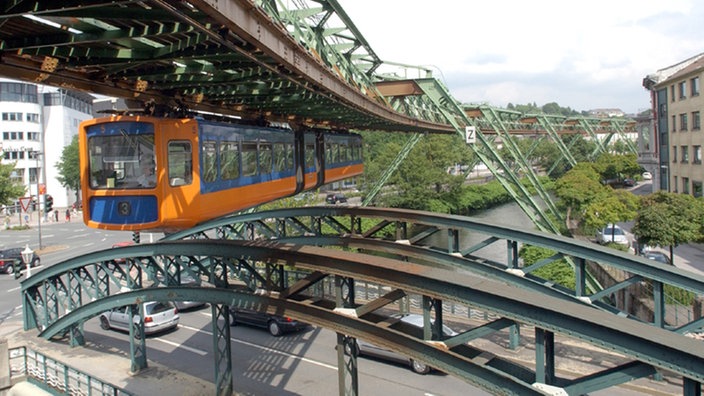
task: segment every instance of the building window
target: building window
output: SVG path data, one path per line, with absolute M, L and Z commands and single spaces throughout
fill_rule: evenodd
M 37 86 L 32 84 L 17 83 L 9 82 L 0 82 L 0 101 L 9 102 L 38 103 Z
M 696 164 L 701 164 L 702 158 L 702 156 L 701 145 L 697 145 L 693 146 L 693 163 Z
M 684 113 L 682 114 L 680 114 L 680 131 L 687 131 L 688 129 L 688 114 Z
M 673 176 L 673 182 L 672 186 L 673 186 L 675 190 L 672 192 L 676 193 L 678 192 L 677 187 L 678 189 L 678 178 L 677 176 Z
M 672 124 L 672 131 L 675 132 L 677 131 L 676 124 L 676 116 L 674 115 L 671 116 Z
M 686 83 L 687 82 L 683 81 L 679 83 L 678 84 L 679 97 L 681 99 L 679 100 L 686 99 Z
M 702 182 L 700 181 L 693 181 L 692 184 L 693 195 L 695 198 L 702 197 L 703 195 Z
M 684 145 L 686 146 L 681 146 L 681 162 L 684 163 L 689 163 L 688 146 Z
M 2 120 L 5 121 L 22 121 L 22 113 L 20 112 L 5 112 L 3 113 L 2 114 Z
M 695 77 L 690 80 L 691 84 L 691 96 L 698 96 L 700 92 L 699 77 Z
M 701 128 L 700 112 L 698 111 L 694 111 L 696 112 L 692 112 L 692 130 L 700 130 Z
M 27 113 L 26 116 L 26 121 L 28 122 L 39 123 L 39 114 L 35 113 Z
M 676 95 L 675 94 L 675 87 L 673 84 L 670 88 L 671 94 L 671 102 L 675 102 Z
M 38 172 L 38 168 L 29 168 L 29 183 L 37 183 L 38 177 L 37 179 Z
M 40 139 L 40 133 L 38 132 L 27 132 L 27 140 L 30 141 L 39 141 Z
M 689 188 L 689 178 L 685 177 L 683 177 L 682 180 L 682 193 L 687 194 L 689 194 L 690 189 Z
M 3 140 L 6 141 L 19 140 L 23 140 L 24 138 L 24 133 L 22 132 L 3 132 Z
M 14 183 L 23 183 L 24 181 L 24 172 L 25 170 L 21 168 L 17 168 L 13 170 L 12 171 L 10 175 L 10 180 Z M 7 155 L 7 153 L 4 154 Z
M 9 160 L 21 160 L 25 158 L 25 152 L 23 151 L 5 151 L 4 154 L 4 159 Z
M 675 163 L 677 162 L 677 157 L 678 153 L 677 146 L 673 146 L 672 149 L 672 154 L 673 152 L 672 158 L 672 162 Z

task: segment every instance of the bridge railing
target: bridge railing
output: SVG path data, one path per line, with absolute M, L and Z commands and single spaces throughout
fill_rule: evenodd
M 12 382 L 26 380 L 39 386 L 50 392 L 57 394 L 78 395 L 131 396 L 132 394 L 110 383 L 103 381 L 41 353 L 23 346 L 8 349 L 10 372 L 10 378 Z

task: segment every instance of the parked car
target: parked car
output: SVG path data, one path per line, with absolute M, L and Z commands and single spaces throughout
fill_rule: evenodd
M 134 245 L 135 243 L 131 241 L 121 241 L 123 242 L 118 242 L 112 245 L 112 249 L 117 248 L 129 246 Z M 115 262 L 119 264 L 123 264 L 127 262 L 125 258 L 117 258 L 119 259 L 115 259 Z
M 328 204 L 347 203 L 347 197 L 342 194 L 328 194 L 326 197 L 326 201 Z
M 308 324 L 286 316 L 275 315 L 242 308 L 230 307 L 231 325 L 244 324 L 263 328 L 267 329 L 272 336 L 278 337 L 286 333 L 303 330 L 309 326 Z
M 654 260 L 664 264 L 671 265 L 671 262 L 669 257 L 665 254 L 661 252 L 657 251 L 650 250 L 643 253 L 643 257 L 647 258 L 648 259 Z
M 642 178 L 645 180 L 652 180 L 652 176 L 651 172 L 647 172 L 647 171 L 642 173 Z
M 427 374 L 433 369 L 426 364 L 385 348 L 369 343 L 361 339 L 356 339 L 356 345 L 353 352 L 352 347 L 347 348 L 345 352 L 349 354 L 354 353 L 358 355 L 365 355 L 404 364 L 408 364 L 413 371 L 419 374 Z M 423 328 L 423 316 L 416 314 L 395 315 L 395 317 L 405 324 L 415 327 L 418 331 L 422 332 Z M 446 325 L 443 325 L 443 338 L 448 338 L 457 335 L 458 333 Z
M 179 320 L 178 310 L 171 302 L 165 302 L 151 301 L 143 303 L 145 316 L 144 321 L 144 333 L 148 335 L 168 330 L 177 327 Z M 129 332 L 130 326 L 130 316 L 126 305 L 106 312 L 102 313 L 99 318 L 101 328 L 105 330 L 116 329 Z M 134 318 L 135 323 L 140 319 L 137 314 Z
M 625 178 L 622 183 L 624 187 L 631 187 L 636 186 L 637 182 L 636 183 L 635 179 L 629 178 Z
M 609 224 L 602 229 L 597 231 L 596 239 L 599 244 L 603 244 L 614 243 L 626 246 L 630 246 L 630 243 L 623 229 L 617 225 Z
M 206 303 L 202 301 L 173 301 L 173 303 L 179 311 L 185 310 L 193 308 L 200 307 L 206 305 Z M 182 286 L 197 286 L 198 284 L 197 280 L 190 275 L 182 271 L 181 276 L 181 282 L 180 280 Z M 160 283 L 165 283 L 164 277 L 160 274 L 156 276 Z
M 0 250 L 0 272 L 8 274 L 14 273 L 15 269 L 15 262 L 19 265 L 20 269 L 26 269 L 26 266 L 22 258 L 22 252 L 25 248 L 10 248 L 8 249 Z M 40 265 L 40 260 L 39 256 L 33 253 L 31 261 L 31 267 L 35 267 Z

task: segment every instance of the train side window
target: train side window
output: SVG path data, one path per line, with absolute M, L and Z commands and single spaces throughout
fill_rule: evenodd
M 253 176 L 257 174 L 257 144 L 254 142 L 244 142 L 242 145 L 242 170 L 243 176 Z
M 274 159 L 273 160 L 274 172 L 280 172 L 289 169 L 287 166 L 287 161 L 288 155 L 286 151 L 288 146 L 283 143 L 273 143 L 273 155 Z
M 286 143 L 285 145 L 286 149 L 286 167 L 285 169 L 289 170 L 293 170 L 294 168 L 294 158 L 295 154 L 294 145 L 290 143 Z
M 191 143 L 187 141 L 170 141 L 168 147 L 168 172 L 169 182 L 171 186 L 177 186 L 191 184 L 192 180 L 192 154 Z
M 202 147 L 202 164 L 201 162 L 202 170 L 201 169 L 202 180 L 205 182 L 212 182 L 216 180 L 217 174 L 217 160 L 216 141 L 204 141 Z
M 332 154 L 332 163 L 339 163 L 340 161 L 339 143 L 333 143 Z
M 239 163 L 240 159 L 238 143 L 236 142 L 222 142 L 220 148 L 221 178 L 224 180 L 229 180 L 238 178 L 240 173 L 240 167 Z
M 305 148 L 305 165 L 306 169 L 311 168 L 315 168 L 316 164 L 315 157 L 315 145 L 311 143 L 311 144 L 306 143 Z
M 333 144 L 331 143 L 326 143 L 325 146 L 325 160 L 327 164 L 331 164 L 332 162 L 332 156 Z
M 261 174 L 268 174 L 272 172 L 272 145 L 269 143 L 259 143 L 259 165 Z

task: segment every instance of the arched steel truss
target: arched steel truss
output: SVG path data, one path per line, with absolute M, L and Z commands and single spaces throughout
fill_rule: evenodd
M 215 381 L 218 394 L 232 389 L 227 306 L 236 305 L 288 315 L 337 331 L 341 394 L 357 394 L 356 357 L 344 355 L 344 344 L 357 337 L 392 348 L 495 393 L 541 393 L 548 387 L 560 387 L 568 394 L 582 394 L 667 370 L 683 377 L 685 395 L 699 389 L 704 376 L 704 345 L 682 333 L 702 326 L 699 319 L 678 327 L 667 326 L 664 320 L 649 323 L 613 313 L 619 311 L 608 303 L 609 292 L 585 296 L 583 287 L 572 292 L 546 284 L 518 264 L 517 249 L 519 243 L 549 247 L 578 261 L 577 278 L 588 260 L 629 271 L 634 275 L 610 292 L 644 279 L 653 284 L 655 309 L 662 301 L 663 283 L 704 294 L 704 278 L 686 272 L 568 238 L 485 223 L 469 218 L 390 209 L 320 207 L 255 213 L 211 222 L 188 233 L 170 235 L 169 239 L 184 239 L 90 253 L 45 269 L 22 283 L 26 329 L 39 327 L 41 337 L 67 336 L 72 344 L 83 344 L 83 322 L 107 309 L 153 299 L 206 301 L 212 303 L 216 370 Z M 555 376 L 554 334 L 578 339 L 623 354 L 632 360 L 620 366 L 573 379 Z M 536 328 L 535 366 L 525 367 L 469 345 L 470 341 L 521 324 Z M 435 328 L 451 315 L 449 307 L 462 306 L 494 314 L 496 318 L 444 341 L 432 336 Z M 388 311 L 397 310 L 416 296 L 427 322 L 424 334 L 412 334 L 402 327 L 388 327 Z M 138 323 L 130 333 L 133 370 L 146 366 L 146 343 Z M 507 255 L 506 264 L 481 257 L 484 246 L 505 240 Z M 447 250 L 419 245 L 428 235 L 440 232 L 449 236 Z M 460 230 L 486 234 L 486 239 L 472 246 L 461 246 Z M 199 287 L 179 287 L 182 274 L 198 279 Z M 372 284 L 383 285 L 377 294 L 363 296 L 358 290 Z M 372 252 L 383 252 L 397 258 L 382 258 Z M 331 249 L 313 245 L 339 246 Z M 267 293 L 252 293 L 265 288 Z

